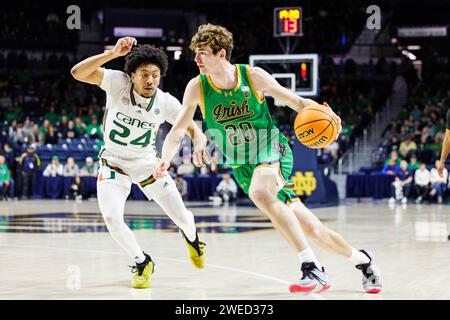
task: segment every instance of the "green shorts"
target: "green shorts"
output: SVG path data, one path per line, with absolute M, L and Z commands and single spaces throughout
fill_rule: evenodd
M 289 142 L 282 142 L 279 154 L 279 158 L 274 161 L 258 163 L 259 164 L 246 164 L 239 166 L 233 168 L 233 173 L 236 180 L 245 193 L 248 195 L 252 177 L 255 169 L 258 167 L 263 166 L 278 167 L 280 172 L 281 177 L 285 179 L 285 185 L 278 193 L 277 197 L 284 203 L 289 204 L 300 200 L 293 190 L 293 183 L 289 178 L 291 174 L 293 166 L 293 158 L 292 151 L 288 143 Z

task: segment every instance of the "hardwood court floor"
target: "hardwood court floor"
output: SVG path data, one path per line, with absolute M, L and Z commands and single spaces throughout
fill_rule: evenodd
M 68 201 L 10 201 L 0 203 L 0 299 L 244 299 L 450 299 L 450 294 L 446 284 L 450 282 L 450 241 L 448 241 L 450 209 L 447 205 L 425 205 L 389 206 L 385 203 L 352 204 L 313 210 L 326 226 L 340 233 L 356 248 L 366 248 L 374 252 L 383 274 L 383 293 L 376 295 L 365 294 L 362 289 L 360 273 L 344 258 L 325 252 L 312 242 L 312 247 L 330 275 L 331 288 L 322 294 L 301 295 L 288 293 L 288 285 L 300 276 L 298 261 L 295 253 L 272 227 L 267 218 L 253 207 L 211 207 L 205 204 L 189 203 L 190 210 L 194 212 L 201 240 L 207 243 L 207 264 L 204 270 L 197 270 L 188 261 L 187 250 L 174 226 L 153 202 L 128 202 L 126 208 L 126 221 L 130 225 L 143 249 L 151 255 L 156 264 L 151 289 L 139 290 L 130 288 L 131 273 L 128 267 L 132 262 L 107 233 L 96 202 L 86 201 L 79 203 Z

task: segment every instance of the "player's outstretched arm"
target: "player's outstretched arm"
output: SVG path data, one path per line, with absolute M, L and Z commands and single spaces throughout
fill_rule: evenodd
M 95 55 L 84 60 L 75 65 L 71 70 L 71 74 L 76 80 L 87 83 L 98 85 L 100 85 L 103 79 L 104 72 L 101 66 L 106 63 L 120 56 L 124 56 L 130 52 L 133 46 L 137 44 L 137 39 L 130 37 L 125 37 L 119 39 L 113 49 L 105 52 L 101 54 Z
M 192 120 L 197 106 L 200 100 L 200 90 L 198 80 L 198 78 L 193 78 L 188 84 L 185 91 L 181 110 L 176 119 L 171 129 L 165 138 L 161 154 L 161 159 L 156 168 L 153 175 L 156 179 L 164 177 L 166 170 L 170 167 L 170 162 L 175 155 L 179 148 L 183 138 L 189 125 L 192 124 Z
M 326 102 L 322 105 L 311 99 L 306 98 L 302 98 L 286 88 L 282 86 L 266 71 L 258 67 L 251 67 L 250 70 L 250 76 L 253 83 L 254 87 L 257 92 L 266 92 L 275 99 L 279 101 L 288 106 L 295 111 L 300 112 L 304 108 L 311 106 L 319 106 L 328 108 L 332 112 L 333 116 L 337 122 L 341 125 L 341 121 L 340 117 L 335 114 L 330 107 Z M 340 127 L 338 132 L 342 131 Z

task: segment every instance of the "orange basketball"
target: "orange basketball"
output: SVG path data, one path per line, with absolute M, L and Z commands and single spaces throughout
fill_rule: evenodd
M 326 107 L 320 106 L 311 106 L 304 109 L 298 113 L 294 123 L 294 130 L 296 136 L 301 143 L 310 148 L 317 149 L 323 148 L 329 145 L 336 139 L 338 132 L 338 125 L 336 121 L 332 116 L 331 112 Z

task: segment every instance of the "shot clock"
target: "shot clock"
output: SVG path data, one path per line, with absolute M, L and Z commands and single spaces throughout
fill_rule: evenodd
M 296 37 L 303 36 L 302 29 L 302 22 L 303 18 L 302 9 L 299 7 L 280 7 L 278 8 L 274 8 L 274 26 L 273 30 L 274 34 L 274 37 Z

